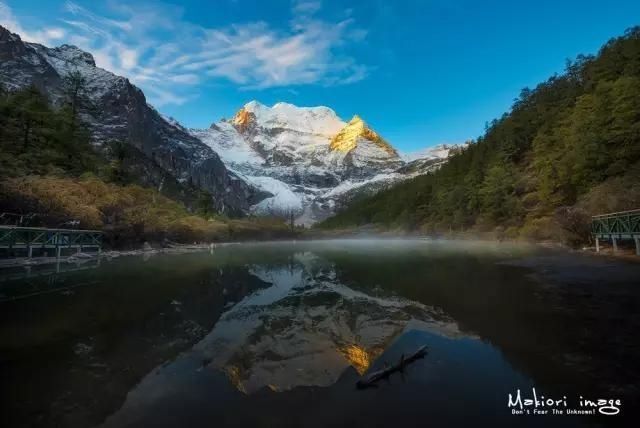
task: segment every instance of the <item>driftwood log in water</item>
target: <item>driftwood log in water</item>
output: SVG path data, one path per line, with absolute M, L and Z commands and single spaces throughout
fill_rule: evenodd
M 406 358 L 402 355 L 398 363 L 397 364 L 372 373 L 361 379 L 356 383 L 357 389 L 363 389 L 377 386 L 376 382 L 382 379 L 386 379 L 392 374 L 399 371 L 402 372 L 406 366 L 419 359 L 424 358 L 427 354 L 427 346 L 423 345 L 413 354 Z

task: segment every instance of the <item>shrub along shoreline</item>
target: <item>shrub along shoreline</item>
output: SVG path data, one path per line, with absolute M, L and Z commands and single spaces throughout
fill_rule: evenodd
M 33 226 L 63 227 L 71 221 L 75 229 L 96 229 L 104 231 L 106 248 L 140 248 L 144 242 L 157 243 L 172 242 L 185 244 L 242 240 L 258 240 L 291 238 L 300 234 L 299 230 L 293 230 L 280 218 L 254 218 L 232 219 L 217 215 L 196 214 L 188 211 L 183 204 L 170 199 L 151 189 L 132 184 L 120 185 L 106 182 L 89 173 L 77 178 L 34 175 L 4 179 L 0 184 L 0 209 L 5 212 L 35 213 Z

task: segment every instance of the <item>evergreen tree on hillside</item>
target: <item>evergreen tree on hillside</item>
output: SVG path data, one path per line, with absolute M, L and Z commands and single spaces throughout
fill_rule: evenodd
M 7 122 L 8 133 L 14 135 L 14 142 L 19 144 L 19 152 L 24 153 L 35 147 L 51 142 L 55 137 L 55 133 L 50 125 L 54 120 L 53 113 L 50 108 L 46 99 L 35 87 L 31 86 L 25 90 L 18 93 L 13 97 L 11 97 L 7 106 L 13 113 Z
M 75 70 L 70 72 L 63 77 L 63 86 L 64 106 L 60 112 L 65 125 L 62 129 L 64 141 L 67 144 L 66 153 L 78 153 L 68 159 L 70 163 L 68 169 L 78 174 L 86 170 L 92 170 L 95 166 L 95 159 L 93 151 L 90 146 L 90 131 L 87 125 L 81 118 L 81 114 L 92 114 L 96 108 L 89 96 L 86 79 L 79 71 Z
M 125 166 L 125 162 L 130 155 L 130 146 L 122 140 L 114 140 L 106 144 L 107 150 L 107 154 L 110 159 L 108 176 L 109 180 L 119 184 L 125 184 L 129 181 Z
M 71 132 L 74 133 L 80 124 L 79 116 L 81 111 L 88 112 L 92 112 L 95 108 L 89 96 L 86 79 L 78 70 L 74 70 L 65 75 L 62 80 L 62 85 L 65 104 L 67 111 Z
M 78 119 L 73 117 L 72 109 L 65 107 L 58 109 L 52 107 L 50 101 L 34 85 L 14 91 L 4 91 L 0 96 L 0 172 L 3 176 L 10 175 L 45 174 L 49 173 L 77 175 L 94 169 L 95 155 L 90 143 L 89 132 Z
M 322 223 L 322 227 L 342 227 L 373 223 L 388 227 L 441 231 L 466 229 L 491 230 L 496 227 L 538 237 L 557 219 L 560 207 L 574 206 L 578 209 L 592 199 L 589 194 L 602 184 L 635 182 L 627 175 L 640 171 L 640 27 L 635 27 L 605 44 L 597 56 L 580 56 L 574 61 L 568 61 L 565 74 L 553 76 L 533 89 L 523 89 L 509 112 L 488 124 L 484 134 L 465 150 L 452 156 L 440 170 L 400 184 L 373 196 L 355 201 L 347 209 Z M 609 184 L 607 207 L 618 210 L 637 207 L 627 206 L 625 186 Z M 573 218 L 589 218 L 586 212 Z M 571 226 L 573 233 L 584 228 Z

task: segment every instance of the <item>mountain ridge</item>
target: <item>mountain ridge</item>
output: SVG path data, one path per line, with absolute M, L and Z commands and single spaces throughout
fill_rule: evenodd
M 81 111 L 81 116 L 90 128 L 93 141 L 98 149 L 103 149 L 108 142 L 118 140 L 132 145 L 147 157 L 137 167 L 143 184 L 160 189 L 167 178 L 173 180 L 183 195 L 190 192 L 189 188 L 200 188 L 209 192 L 212 197 L 212 204 L 218 212 L 240 215 L 248 211 L 252 200 L 261 197 L 256 190 L 228 171 L 216 153 L 182 128 L 168 122 L 147 102 L 143 92 L 126 78 L 97 67 L 91 54 L 71 45 L 49 48 L 39 44 L 24 42 L 19 36 L 0 26 L 0 82 L 10 91 L 33 85 L 46 95 L 56 105 L 62 105 L 63 79 L 70 72 L 78 72 L 86 82 L 86 89 L 91 102 L 101 108 Z

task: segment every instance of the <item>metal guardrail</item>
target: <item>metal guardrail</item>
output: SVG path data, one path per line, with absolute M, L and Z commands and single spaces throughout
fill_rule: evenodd
M 640 209 L 633 210 L 603 214 L 592 217 L 592 221 L 591 230 L 596 242 L 596 251 L 600 251 L 600 239 L 611 240 L 612 242 L 614 251 L 618 250 L 617 243 L 618 240 L 631 239 L 635 240 L 636 254 L 640 256 Z
M 75 248 L 80 251 L 84 248 L 96 248 L 100 251 L 102 244 L 103 232 L 98 230 L 53 229 L 11 226 L 0 226 L 0 249 L 27 249 L 27 257 L 31 258 L 33 249 L 56 249 L 56 257 L 60 257 L 61 248 Z
M 610 238 L 614 236 L 621 239 L 631 239 L 636 235 L 640 235 L 640 210 L 630 210 L 621 212 L 598 215 L 592 217 L 592 233 L 601 238 Z
M 619 212 L 607 213 L 594 216 L 591 218 L 598 219 L 596 218 L 609 217 L 623 215 L 636 214 L 640 214 L 640 209 L 635 209 L 633 210 L 621 211 Z

